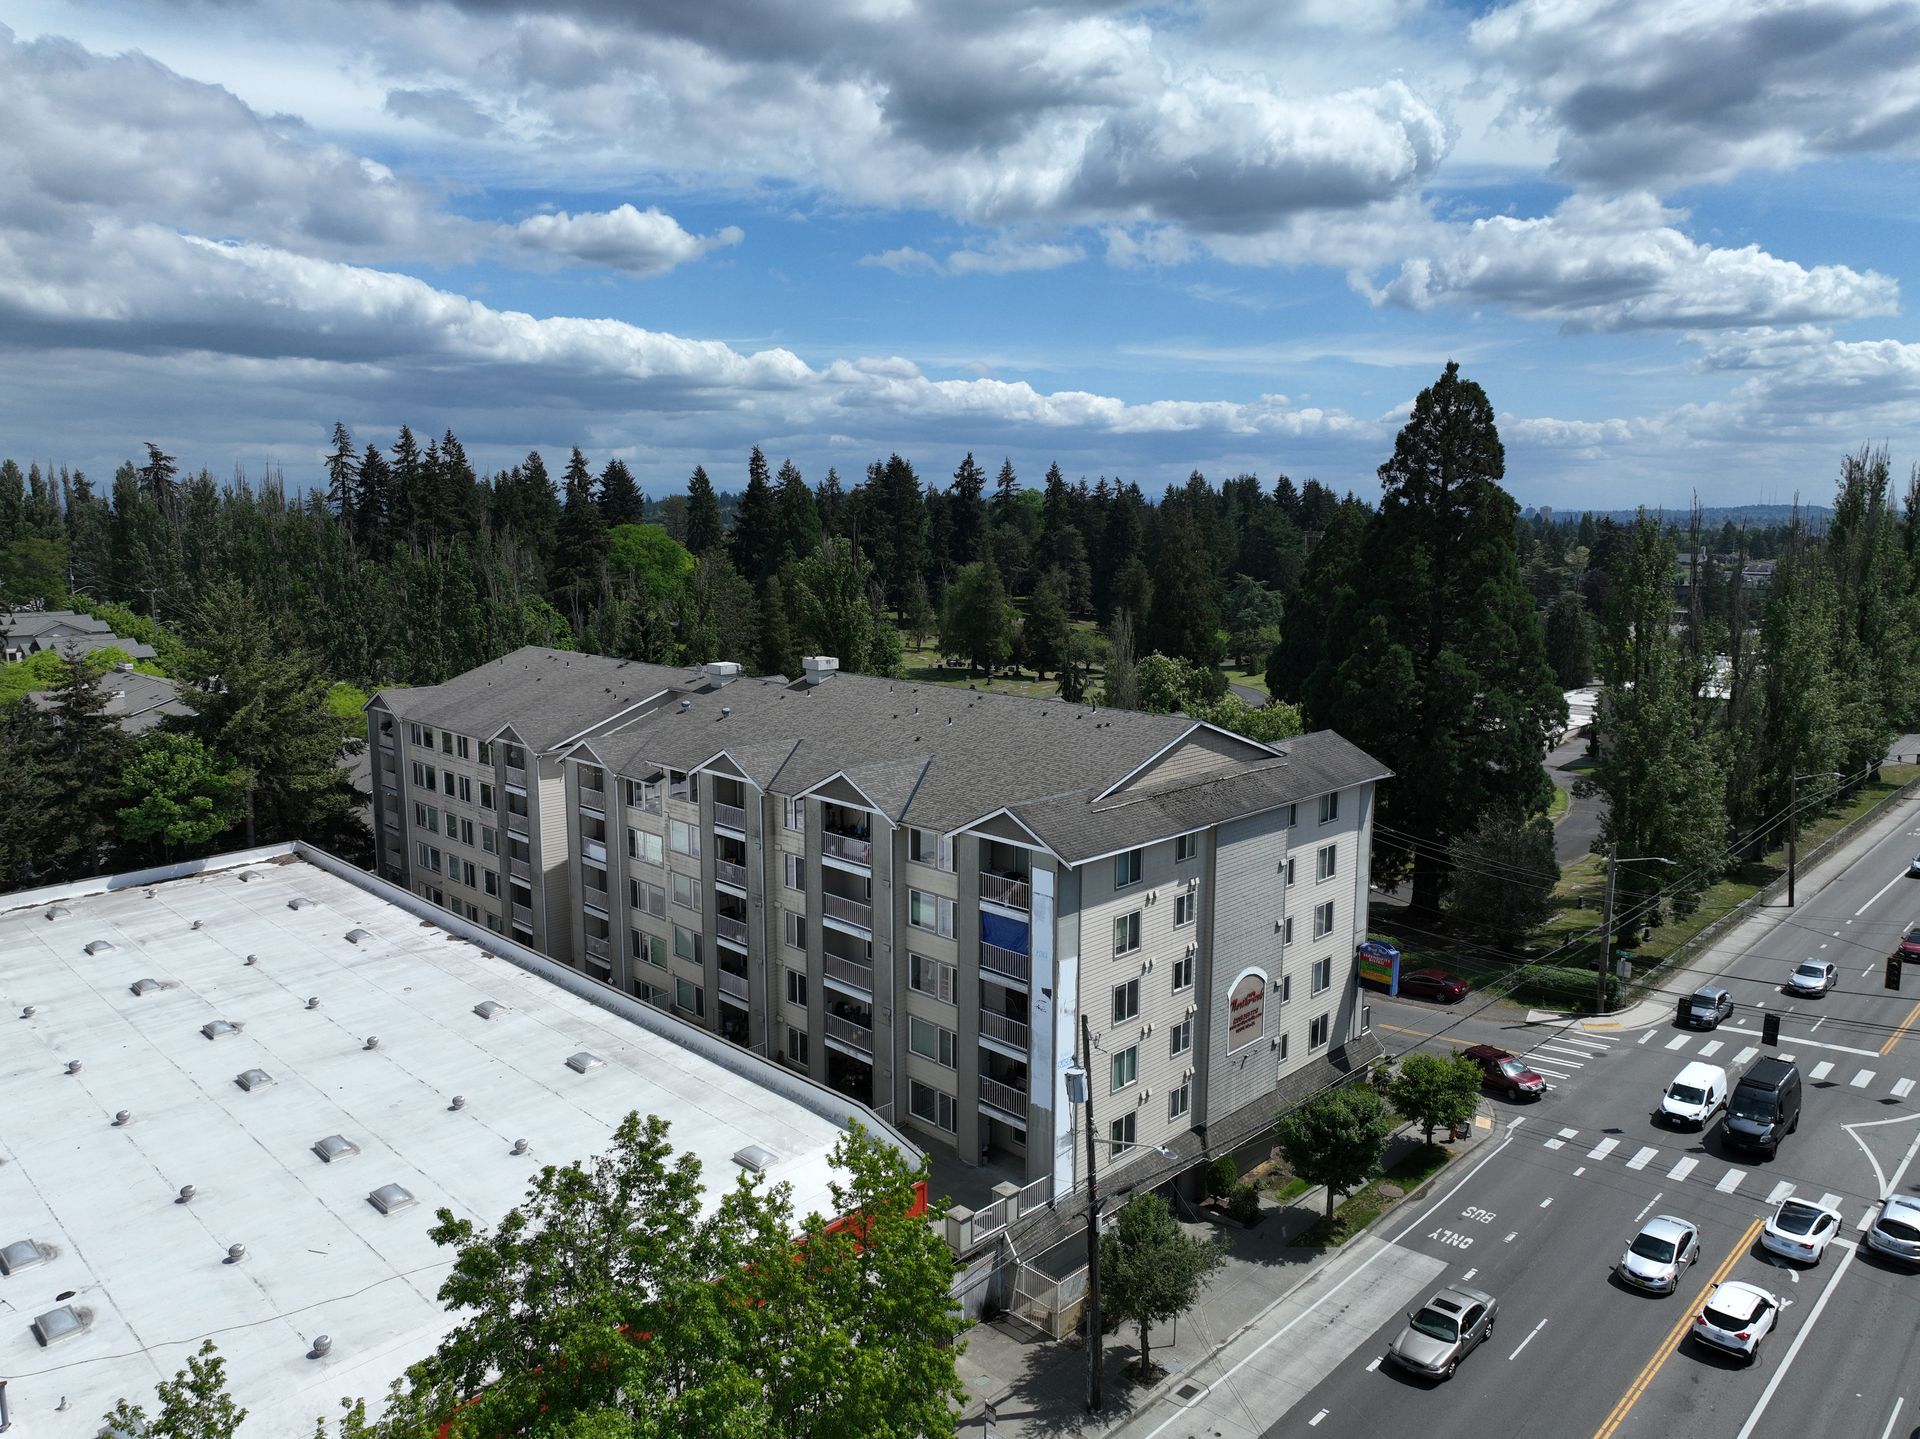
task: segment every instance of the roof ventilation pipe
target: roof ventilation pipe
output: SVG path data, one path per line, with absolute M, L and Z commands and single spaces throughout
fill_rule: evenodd
M 305 1006 L 306 1010 L 316 1010 L 319 1006 L 320 1002 L 317 996 L 307 998 Z
M 369 1036 L 366 1040 L 363 1047 L 367 1051 L 373 1051 L 378 1049 L 380 1042 L 378 1036 Z
M 713 661 L 706 664 L 705 671 L 711 688 L 717 689 L 737 680 L 742 672 L 739 663 L 723 661 Z
M 82 1061 L 75 1059 L 67 1062 L 65 1070 L 67 1074 L 72 1075 L 80 1073 L 82 1069 Z
M 510 1152 L 514 1155 L 527 1155 L 530 1151 L 529 1141 L 524 1138 L 517 1138 L 514 1143 Z
M 117 1111 L 112 1122 L 112 1127 L 126 1127 L 131 1121 L 132 1117 L 130 1111 L 123 1109 Z
M 832 677 L 838 671 L 840 663 L 837 657 L 824 655 L 802 657 L 803 681 L 809 686 L 817 686 Z
M 23 1019 L 29 1019 L 33 1017 L 37 1011 L 35 1006 L 31 1005 L 27 1005 L 22 1008 L 20 1017 Z
M 690 709 L 692 703 L 691 699 L 683 698 L 679 700 L 678 708 L 681 713 L 684 713 Z
M 176 1202 L 184 1205 L 190 1203 L 196 1195 L 196 1187 L 190 1183 L 180 1188 Z
M 721 706 L 721 717 L 724 719 L 731 716 L 732 710 L 732 706 Z
M 466 1102 L 465 1096 L 461 1095 L 454 1095 L 451 1100 L 449 1106 L 449 1111 L 459 1111 L 464 1109 Z
M 228 1246 L 225 1263 L 232 1265 L 236 1265 L 242 1262 L 246 1256 L 246 1248 L 244 1244 L 236 1243 Z
M 331 1352 L 332 1341 L 329 1335 L 322 1334 L 316 1337 L 309 1352 L 309 1358 L 324 1358 Z

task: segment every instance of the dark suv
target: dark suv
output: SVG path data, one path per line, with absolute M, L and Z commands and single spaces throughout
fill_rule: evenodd
M 1495 1046 L 1482 1044 L 1467 1048 L 1461 1052 L 1481 1068 L 1485 1085 L 1507 1094 L 1509 1099 L 1516 1100 L 1522 1097 L 1540 1098 L 1546 1090 L 1546 1081 L 1510 1052 Z
M 1734 1008 L 1730 994 L 1723 988 L 1709 986 L 1701 988 L 1678 1001 L 1677 1021 L 1685 1027 L 1712 1030 L 1722 1021 L 1731 1018 Z

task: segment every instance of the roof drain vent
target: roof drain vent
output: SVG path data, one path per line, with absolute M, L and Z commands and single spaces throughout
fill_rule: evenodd
M 691 708 L 692 700 L 683 697 L 679 702 L 679 711 L 683 713 L 687 711 Z
M 250 953 L 244 957 L 243 965 L 249 967 L 256 966 L 258 962 L 258 954 Z
M 464 1109 L 466 1102 L 465 1096 L 461 1095 L 454 1095 L 449 1104 L 449 1111 L 459 1111 Z
M 721 717 L 724 719 L 730 717 L 732 712 L 732 708 L 729 704 L 721 707 Z
M 68 1061 L 65 1068 L 65 1072 L 70 1075 L 74 1075 L 80 1073 L 83 1067 L 82 1061 L 77 1059 Z
M 316 996 L 307 998 L 305 1005 L 306 1010 L 315 1010 L 319 1008 L 319 998 Z
M 183 1205 L 191 1203 L 197 1191 L 193 1184 L 182 1185 L 175 1202 Z
M 200 931 L 204 926 L 204 922 L 196 918 L 189 927 L 193 931 Z
M 26 1005 L 22 1009 L 20 1018 L 25 1019 L 31 1019 L 37 1011 L 36 1006 L 30 1005 Z

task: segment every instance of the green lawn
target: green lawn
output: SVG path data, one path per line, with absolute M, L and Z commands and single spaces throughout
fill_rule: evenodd
M 1557 823 L 1569 810 L 1571 797 L 1569 792 L 1556 785 L 1553 790 L 1547 815 L 1550 822 Z
M 1403 1195 L 1414 1191 L 1445 1167 L 1454 1152 L 1438 1144 L 1423 1145 L 1368 1184 L 1338 1204 L 1331 1223 L 1324 1216 L 1302 1236 L 1301 1244 L 1337 1248 L 1362 1231 Z
M 1222 673 L 1229 684 L 1239 685 L 1254 689 L 1265 695 L 1270 695 L 1264 665 L 1257 661 L 1254 669 L 1242 670 L 1230 661 L 1223 668 Z

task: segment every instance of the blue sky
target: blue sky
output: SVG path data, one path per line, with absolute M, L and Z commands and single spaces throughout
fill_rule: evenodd
M 960 6 L 901 0 L 554 0 L 308 0 L 150 5 L 0 0 L 0 71 L 12 134 L 0 163 L 0 451 L 104 474 L 151 438 L 190 466 L 312 481 L 336 417 L 364 441 L 451 427 L 486 468 L 579 443 L 596 463 L 619 454 L 655 495 L 679 489 L 695 462 L 736 488 L 754 443 L 815 479 L 900 451 L 933 480 L 972 450 L 988 469 L 1121 476 L 1155 492 L 1188 473 L 1310 476 L 1368 495 L 1413 396 L 1455 357 L 1495 402 L 1516 497 L 1561 508 L 1827 500 L 1843 452 L 1886 443 L 1901 473 L 1920 456 L 1920 344 L 1906 298 L 1920 244 L 1920 5 L 1869 0 L 1739 4 L 1718 0 L 1521 0 L 1479 7 L 1401 0 Z

